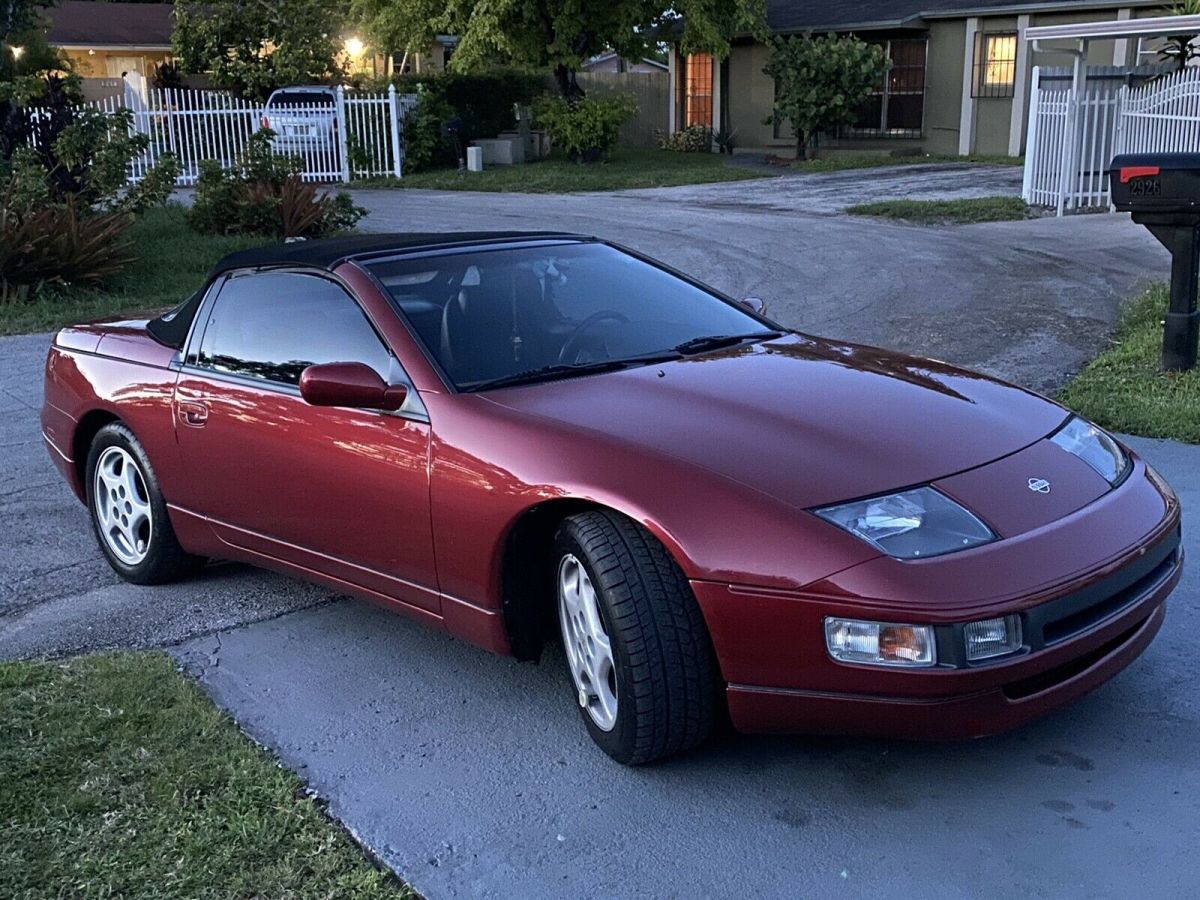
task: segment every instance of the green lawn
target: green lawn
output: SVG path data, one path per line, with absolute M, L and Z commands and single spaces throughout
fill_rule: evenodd
M 0 305 L 0 335 L 45 331 L 78 321 L 159 309 L 177 304 L 199 287 L 214 263 L 225 253 L 264 243 L 265 238 L 240 236 L 209 236 L 198 234 L 186 225 L 183 206 L 175 205 L 150 210 L 140 217 L 129 232 L 139 259 L 103 289 L 51 289 L 35 302 Z
M 81 657 L 63 662 L 12 662 L 0 664 L 0 815 L 4 838 L 0 843 L 0 898 L 93 897 L 162 898 L 416 898 L 397 878 L 373 865 L 347 834 L 325 817 L 299 780 L 241 734 L 235 725 L 162 653 L 118 653 Z
M 1112 347 L 1094 360 L 1060 392 L 1059 401 L 1100 425 L 1116 431 L 1152 437 L 1170 438 L 1191 443 L 1200 443 L 1200 369 L 1184 373 L 1164 373 L 1160 370 L 1163 320 L 1168 304 L 1167 286 L 1161 284 L 1152 287 L 1128 306 L 1117 328 Z
M 479 173 L 460 173 L 455 170 L 439 170 L 409 174 L 402 179 L 376 179 L 355 184 L 364 187 L 376 186 L 421 189 L 540 193 L 595 191 L 672 186 L 762 178 L 771 174 L 726 165 L 726 157 L 719 154 L 627 149 L 616 151 L 608 161 L 586 164 L 555 158 L 521 165 L 490 167 Z
M 900 200 L 884 201 L 848 207 L 845 211 L 850 214 L 903 220 L 921 225 L 958 224 L 1027 219 L 1031 217 L 1030 207 L 1020 198 L 1008 196 L 947 200 Z
M 1019 166 L 1024 164 L 1024 157 L 992 155 L 953 156 L 945 155 L 927 155 L 921 154 L 894 156 L 860 154 L 856 155 L 841 155 L 791 162 L 790 168 L 801 172 L 818 173 L 919 164 L 942 163 L 1001 165 Z

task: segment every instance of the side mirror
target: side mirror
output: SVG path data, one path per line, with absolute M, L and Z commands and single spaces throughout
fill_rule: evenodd
M 408 388 L 403 385 L 389 385 L 369 366 L 355 361 L 309 365 L 302 372 L 299 385 L 302 398 L 311 405 L 371 409 L 394 411 L 400 409 L 406 399 Z
M 755 297 L 748 297 L 738 301 L 757 315 L 765 315 L 766 309 L 766 303 L 762 299 Z

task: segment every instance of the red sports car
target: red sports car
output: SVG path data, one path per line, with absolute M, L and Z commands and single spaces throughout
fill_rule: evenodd
M 376 236 L 283 245 L 229 255 L 193 297 L 160 319 L 71 327 L 58 332 L 47 361 L 43 428 L 50 454 L 91 514 L 100 548 L 122 578 L 145 585 L 182 577 L 215 556 L 283 570 L 383 603 L 495 652 L 536 660 L 547 642 L 562 639 L 572 696 L 594 741 L 619 762 L 641 763 L 696 746 L 725 712 L 741 731 L 839 732 L 927 738 L 987 735 L 1077 699 L 1127 666 L 1156 635 L 1181 567 L 1179 503 L 1154 470 L 1107 434 L 1043 397 L 946 364 L 790 332 L 763 316 L 760 302 L 736 302 L 665 266 L 598 239 L 561 233 L 473 233 Z

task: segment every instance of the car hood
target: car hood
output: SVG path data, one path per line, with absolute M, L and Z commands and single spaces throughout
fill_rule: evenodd
M 945 478 L 1017 452 L 1051 433 L 1067 416 L 1060 406 L 1030 392 L 944 363 L 851 344 L 791 334 L 780 339 L 624 371 L 492 391 L 481 396 L 516 411 L 552 420 L 579 431 L 583 452 L 602 452 L 606 440 L 632 444 L 655 456 L 686 461 L 803 508 L 861 497 Z

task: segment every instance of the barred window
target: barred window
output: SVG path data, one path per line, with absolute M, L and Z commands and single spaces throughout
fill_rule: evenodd
M 1007 98 L 1014 96 L 1018 36 L 1015 32 L 977 33 L 974 60 L 973 96 Z
M 923 132 L 923 124 L 927 39 L 922 37 L 886 40 L 881 44 L 891 64 L 890 68 L 880 80 L 871 97 L 859 111 L 854 125 L 841 131 L 844 137 L 867 136 L 920 137 Z
M 683 125 L 687 127 L 695 125 L 713 127 L 713 89 L 714 61 L 712 55 L 705 53 L 698 53 L 687 56 L 685 70 L 685 85 Z

